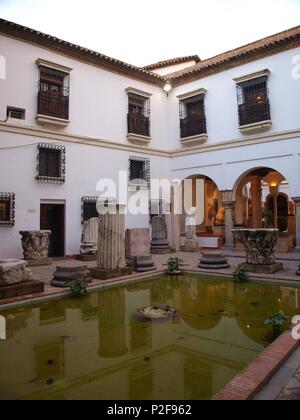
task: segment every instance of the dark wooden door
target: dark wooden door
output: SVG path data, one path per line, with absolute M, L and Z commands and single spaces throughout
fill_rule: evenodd
M 40 226 L 41 230 L 51 230 L 52 234 L 50 238 L 50 242 L 49 257 L 63 257 L 65 252 L 65 233 L 64 235 L 65 227 L 65 209 L 64 205 L 58 204 L 41 204 L 41 213 Z

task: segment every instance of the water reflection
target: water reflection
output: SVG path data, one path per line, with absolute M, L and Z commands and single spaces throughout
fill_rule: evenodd
M 281 308 L 289 316 L 299 315 L 299 289 L 263 284 L 242 284 L 214 279 L 189 277 L 175 278 L 167 277 L 119 288 L 93 293 L 79 300 L 69 300 L 3 313 L 7 321 L 7 341 L 0 341 L 0 399 L 180 399 L 207 399 L 220 389 L 267 345 L 268 330 L 263 324 L 264 320 Z M 150 322 L 139 319 L 136 315 L 136 309 L 151 304 L 166 304 L 178 308 L 178 315 L 175 319 L 162 322 Z

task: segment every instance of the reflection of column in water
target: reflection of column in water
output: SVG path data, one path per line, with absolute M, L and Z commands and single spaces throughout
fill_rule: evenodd
M 125 289 L 120 289 L 116 290 L 107 290 L 98 294 L 99 314 L 98 322 L 99 336 L 99 348 L 98 355 L 107 358 L 114 357 L 120 357 L 127 354 L 128 350 L 126 346 L 126 336 L 125 313 Z
M 299 292 L 297 288 L 295 291 L 295 305 L 297 310 L 299 307 L 299 296 L 298 292 Z

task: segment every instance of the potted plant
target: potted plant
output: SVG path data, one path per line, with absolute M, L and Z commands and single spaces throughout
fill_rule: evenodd
M 183 266 L 183 261 L 177 257 L 170 257 L 167 263 L 168 270 L 168 274 L 170 275 L 178 275 L 182 274 L 180 267 Z

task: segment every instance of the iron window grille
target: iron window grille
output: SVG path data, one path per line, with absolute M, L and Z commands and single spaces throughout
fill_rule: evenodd
M 37 156 L 36 180 L 41 183 L 46 183 L 63 184 L 65 181 L 65 166 L 66 164 L 65 147 L 54 144 L 46 143 L 40 143 L 37 147 L 38 151 Z
M 15 224 L 15 194 L 13 193 L 0 193 L 0 227 L 13 227 Z
M 38 99 L 38 114 L 61 119 L 65 120 L 69 120 L 69 104 L 70 88 L 66 84 L 68 80 L 68 75 L 62 72 L 44 67 L 40 66 L 40 77 Z
M 203 94 L 179 101 L 180 115 L 180 126 L 181 138 L 185 138 L 194 136 L 199 135 L 207 134 L 207 130 L 205 110 L 205 98 Z
M 97 205 L 98 203 L 104 205 L 117 204 L 117 200 L 114 198 L 105 197 L 89 196 L 85 196 L 81 198 L 81 222 L 82 224 L 86 221 L 90 220 L 92 218 L 98 218 L 99 216 Z
M 81 221 L 82 225 L 85 221 L 91 220 L 89 219 L 96 217 L 98 218 L 97 203 L 98 197 L 94 196 L 83 196 L 81 200 Z
M 247 125 L 271 120 L 271 116 L 269 96 L 268 83 L 268 77 L 264 76 L 259 78 L 244 82 L 237 85 L 238 110 L 239 114 L 239 123 L 241 127 Z
M 129 160 L 129 189 L 134 191 L 141 190 L 146 190 L 150 189 L 151 185 L 151 171 L 150 160 L 146 158 L 132 156 Z
M 132 134 L 150 137 L 150 113 L 151 115 L 150 106 L 150 98 L 145 97 L 132 93 L 128 93 L 128 115 L 127 119 L 128 125 L 128 134 Z

